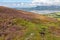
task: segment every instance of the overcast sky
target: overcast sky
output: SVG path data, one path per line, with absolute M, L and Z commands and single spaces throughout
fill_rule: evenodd
M 48 5 L 46 6 L 55 5 L 60 6 L 60 0 L 0 0 L 0 6 L 4 6 L 11 7 L 34 7 L 38 5 Z

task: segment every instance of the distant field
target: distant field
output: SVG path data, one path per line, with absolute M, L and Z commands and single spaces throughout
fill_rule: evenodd
M 60 20 L 60 12 L 53 12 L 55 13 L 46 14 L 42 14 L 49 17 L 57 18 L 56 19 Z

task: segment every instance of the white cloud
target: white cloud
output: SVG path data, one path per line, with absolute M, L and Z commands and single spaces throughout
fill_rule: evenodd
M 27 2 L 18 2 L 14 3 L 16 2 L 12 2 L 8 3 L 10 2 L 6 2 L 4 3 L 5 2 L 0 3 L 0 6 L 4 6 L 13 7 L 34 7 L 38 5 L 49 5 L 47 6 L 52 5 L 56 5 L 60 6 L 60 0 L 34 0 L 29 3 Z
M 40 3 L 41 4 L 42 3 L 44 5 L 60 5 L 60 0 L 33 0 L 32 3 Z

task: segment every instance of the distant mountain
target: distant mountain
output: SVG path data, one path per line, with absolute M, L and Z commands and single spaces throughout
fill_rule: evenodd
M 60 10 L 60 6 L 38 6 L 33 9 L 37 10 Z
M 37 7 L 25 8 L 15 8 L 15 9 L 27 11 L 31 11 L 35 10 L 40 11 L 46 10 L 55 11 L 60 11 L 60 6 L 35 6 Z

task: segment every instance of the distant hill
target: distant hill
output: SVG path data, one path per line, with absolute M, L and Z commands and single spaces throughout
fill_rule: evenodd
M 53 18 L 58 18 L 56 19 L 60 20 L 60 12 L 53 12 L 55 13 L 45 14 L 43 15 Z
M 37 10 L 60 10 L 60 6 L 38 6 L 34 8 Z
M 11 8 L 0 6 L 0 40 L 43 40 L 41 39 L 48 40 L 53 40 L 53 36 L 55 40 L 58 40 L 56 39 L 60 40 L 60 21 L 56 20 L 55 18 L 51 18 L 47 16 L 43 16 L 43 15 L 30 12 L 22 11 L 23 10 L 18 10 Z M 45 39 L 45 37 L 46 37 L 46 38 Z M 58 37 L 58 38 L 57 39 L 57 37 Z
M 15 8 L 17 9 L 21 10 L 19 9 L 27 11 L 35 10 L 41 10 L 39 11 L 48 10 L 55 11 L 53 10 L 59 11 L 60 10 L 60 6 L 35 6 L 37 7 L 25 8 Z

